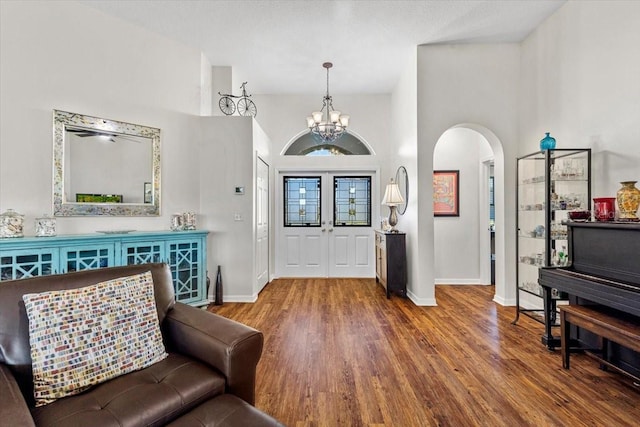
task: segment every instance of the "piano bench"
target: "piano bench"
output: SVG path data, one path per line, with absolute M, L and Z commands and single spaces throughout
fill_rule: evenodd
M 570 326 L 574 325 L 589 331 L 603 339 L 602 349 L 603 355 L 602 361 L 606 363 L 606 349 L 607 345 L 605 340 L 609 340 L 640 353 L 640 321 L 633 320 L 613 315 L 609 312 L 587 306 L 575 305 L 558 305 L 560 311 L 561 349 L 562 364 L 564 369 L 569 369 L 570 347 Z

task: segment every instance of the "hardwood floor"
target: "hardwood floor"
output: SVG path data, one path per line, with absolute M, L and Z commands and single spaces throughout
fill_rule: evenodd
M 395 297 L 387 301 L 381 287 L 372 279 L 279 279 L 268 284 L 255 304 L 227 303 L 222 306 L 210 306 L 209 310 L 252 326 L 265 334 L 265 347 L 258 367 L 256 406 L 290 426 L 638 426 L 640 418 L 640 389 L 624 376 L 600 370 L 596 361 L 583 354 L 572 355 L 570 371 L 562 369 L 559 351 L 550 352 L 539 342 L 543 326 L 526 317 L 515 326 L 510 324 L 514 316 L 514 307 L 503 307 L 492 302 L 493 286 L 436 286 L 437 307 L 417 307 L 411 301 Z

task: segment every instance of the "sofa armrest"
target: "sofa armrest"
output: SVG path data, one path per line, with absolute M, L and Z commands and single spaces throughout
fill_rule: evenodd
M 196 358 L 212 366 L 221 372 L 226 378 L 226 391 L 237 396 L 251 404 L 255 405 L 255 388 L 256 368 L 262 352 L 263 342 L 263 334 L 255 329 L 240 323 L 213 313 L 177 302 L 173 309 L 168 312 L 163 323 L 163 332 L 166 345 L 173 351 Z
M 0 363 L 0 424 L 4 425 L 21 426 L 36 426 L 18 385 L 13 375 L 9 369 L 5 364 Z

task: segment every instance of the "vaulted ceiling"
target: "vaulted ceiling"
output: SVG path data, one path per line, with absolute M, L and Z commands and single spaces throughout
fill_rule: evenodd
M 390 93 L 415 49 L 419 44 L 520 42 L 543 21 L 564 4 L 565 0 L 447 0 L 423 1 L 381 0 L 377 1 L 277 0 L 193 0 L 185 1 L 163 0 L 79 0 L 87 5 L 202 51 L 213 66 L 232 66 L 234 81 L 248 81 L 249 92 L 259 94 L 281 94 L 324 93 L 326 73 L 321 64 L 327 60 L 335 63 L 331 73 L 331 93 Z

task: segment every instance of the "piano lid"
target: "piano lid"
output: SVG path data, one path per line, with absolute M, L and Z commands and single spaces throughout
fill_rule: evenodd
M 570 268 L 575 271 L 612 280 L 619 281 L 640 286 L 640 223 L 576 222 L 566 222 L 568 229 Z

